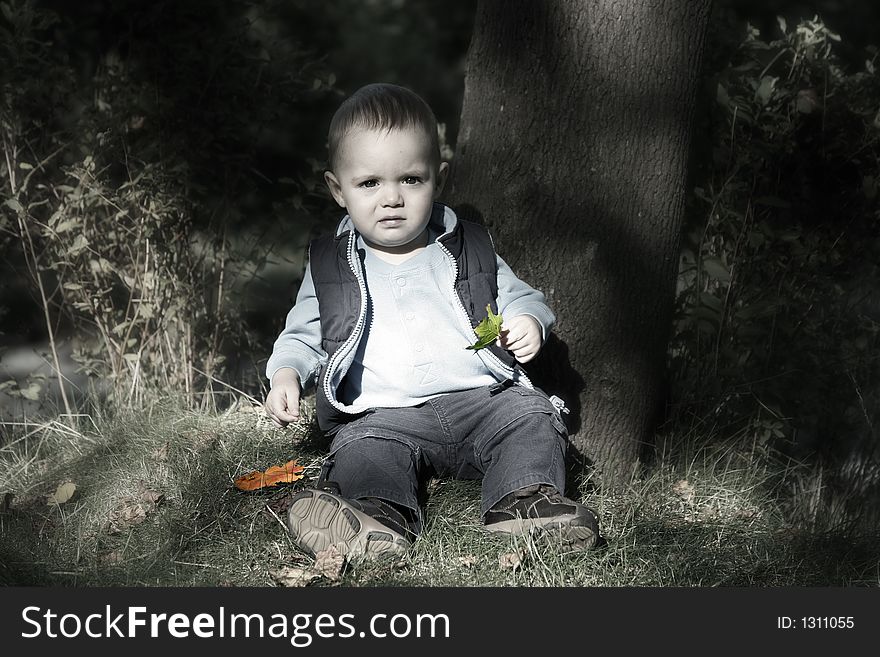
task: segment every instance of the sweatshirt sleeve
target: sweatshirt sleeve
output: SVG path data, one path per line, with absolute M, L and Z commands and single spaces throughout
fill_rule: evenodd
M 542 326 L 542 342 L 546 341 L 555 322 L 555 316 L 546 303 L 544 294 L 530 286 L 517 277 L 503 259 L 496 254 L 498 294 L 497 303 L 499 312 L 502 316 L 511 318 L 518 315 L 530 315 Z
M 322 348 L 319 308 L 309 265 L 306 269 L 294 306 L 287 315 L 285 327 L 275 342 L 272 353 L 267 363 L 266 375 L 270 382 L 277 371 L 283 368 L 293 368 L 298 374 L 303 391 L 309 388 L 314 382 L 318 372 L 327 359 L 327 354 Z

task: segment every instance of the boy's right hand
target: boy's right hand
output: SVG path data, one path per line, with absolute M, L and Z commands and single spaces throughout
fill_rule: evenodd
M 301 387 L 297 371 L 290 368 L 282 368 L 275 373 L 271 382 L 271 389 L 266 398 L 265 407 L 266 413 L 278 427 L 283 427 L 299 419 L 299 402 L 301 394 Z

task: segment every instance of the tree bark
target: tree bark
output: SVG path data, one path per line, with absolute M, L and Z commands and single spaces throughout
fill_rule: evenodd
M 498 252 L 521 278 L 544 292 L 558 317 L 554 336 L 527 370 L 546 391 L 560 395 L 573 411 L 567 418 L 575 452 L 594 467 L 604 485 L 626 483 L 638 467 L 642 447 L 650 444 L 664 397 L 665 352 L 669 335 L 693 112 L 711 0 L 480 0 L 468 56 L 463 107 L 448 200 L 461 216 L 485 223 L 493 235 Z

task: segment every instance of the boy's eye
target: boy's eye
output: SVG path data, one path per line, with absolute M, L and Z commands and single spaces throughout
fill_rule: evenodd
M 408 176 L 403 179 L 404 184 L 417 184 L 422 182 L 422 178 L 415 176 Z
M 373 179 L 372 179 L 361 182 L 359 185 L 361 187 L 368 188 L 372 188 L 378 185 L 377 181 Z

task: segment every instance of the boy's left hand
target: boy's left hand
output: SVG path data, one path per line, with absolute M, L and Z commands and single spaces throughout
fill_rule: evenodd
M 519 315 L 503 322 L 497 342 L 498 346 L 512 352 L 518 362 L 525 363 L 533 359 L 541 349 L 543 332 L 542 328 L 535 318 L 529 315 Z

